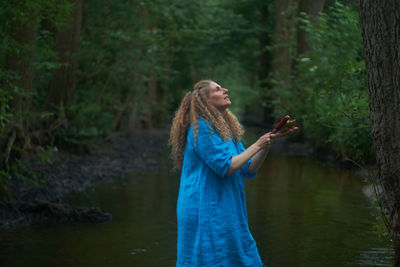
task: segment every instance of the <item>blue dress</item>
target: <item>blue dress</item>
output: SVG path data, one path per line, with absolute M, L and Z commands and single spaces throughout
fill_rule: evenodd
M 214 127 L 209 128 L 210 123 L 200 118 L 196 143 L 194 141 L 193 124 L 188 130 L 177 205 L 178 236 L 177 247 L 177 267 L 186 266 L 190 267 L 203 266 L 211 267 L 218 266 L 232 267 L 239 266 L 249 266 L 253 267 L 262 266 L 262 262 L 258 253 L 256 244 L 249 230 L 245 199 L 245 188 L 243 176 L 251 178 L 256 175 L 248 172 L 249 161 L 239 170 L 228 176 L 226 174 L 230 166 L 232 157 L 241 153 L 245 150 L 242 143 L 231 140 L 225 141 L 219 136 Z

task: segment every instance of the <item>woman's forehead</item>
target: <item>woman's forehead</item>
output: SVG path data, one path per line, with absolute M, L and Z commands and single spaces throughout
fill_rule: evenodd
M 214 82 L 211 82 L 210 84 L 210 88 L 214 88 L 221 87 L 218 83 Z

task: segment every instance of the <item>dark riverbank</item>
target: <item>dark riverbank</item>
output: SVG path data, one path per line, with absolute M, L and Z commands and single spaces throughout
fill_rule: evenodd
M 9 186 L 11 197 L 6 201 L 0 202 L 0 230 L 5 230 L 17 226 L 35 223 L 60 222 L 70 221 L 97 222 L 106 221 L 112 219 L 112 215 L 95 207 L 74 207 L 61 201 L 62 198 L 72 193 L 86 190 L 104 182 L 108 182 L 117 179 L 124 179 L 127 172 L 156 169 L 158 165 L 157 157 L 165 150 L 169 132 L 165 129 L 147 129 L 138 131 L 130 137 L 101 140 L 80 147 L 78 152 L 61 151 L 55 154 L 53 164 L 39 163 L 37 159 L 31 159 L 28 164 L 32 172 L 36 175 L 40 181 L 38 185 L 28 184 L 18 179 L 14 179 Z

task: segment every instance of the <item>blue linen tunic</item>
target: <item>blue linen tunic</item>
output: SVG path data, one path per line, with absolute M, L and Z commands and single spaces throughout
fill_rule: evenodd
M 232 157 L 241 153 L 245 150 L 242 143 L 231 140 L 225 142 L 210 123 L 200 118 L 197 137 L 195 144 L 193 129 L 193 124 L 188 130 L 177 205 L 178 236 L 177 247 L 177 266 L 188 266 L 192 267 L 201 266 L 223 266 L 227 267 L 244 266 L 249 266 L 253 267 L 262 266 L 262 262 L 258 253 L 256 244 L 249 230 L 245 199 L 245 188 L 243 176 L 251 179 L 256 175 L 248 172 L 249 161 L 239 170 L 228 176 L 226 174 L 230 166 Z

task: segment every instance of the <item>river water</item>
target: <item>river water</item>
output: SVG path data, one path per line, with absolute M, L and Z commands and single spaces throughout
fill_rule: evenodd
M 393 254 L 390 242 L 380 239 L 373 229 L 376 219 L 376 210 L 372 207 L 374 203 L 363 194 L 369 187 L 349 171 L 325 166 L 304 157 L 289 156 L 277 153 L 271 153 L 255 178 L 246 182 L 247 205 L 250 229 L 257 243 L 260 254 L 266 266 L 289 267 L 298 267 L 381 266 L 393 266 Z M 6 267 L 23 266 L 58 267 L 103 266 L 119 267 L 126 266 L 174 266 L 176 258 L 176 221 L 175 210 L 178 188 L 178 174 L 171 171 L 168 166 L 163 166 L 160 170 L 140 173 L 131 173 L 124 179 L 100 186 L 87 192 L 77 194 L 67 199 L 75 205 L 96 206 L 113 214 L 113 220 L 105 223 L 69 223 L 22 227 L 0 234 L 0 266 Z

